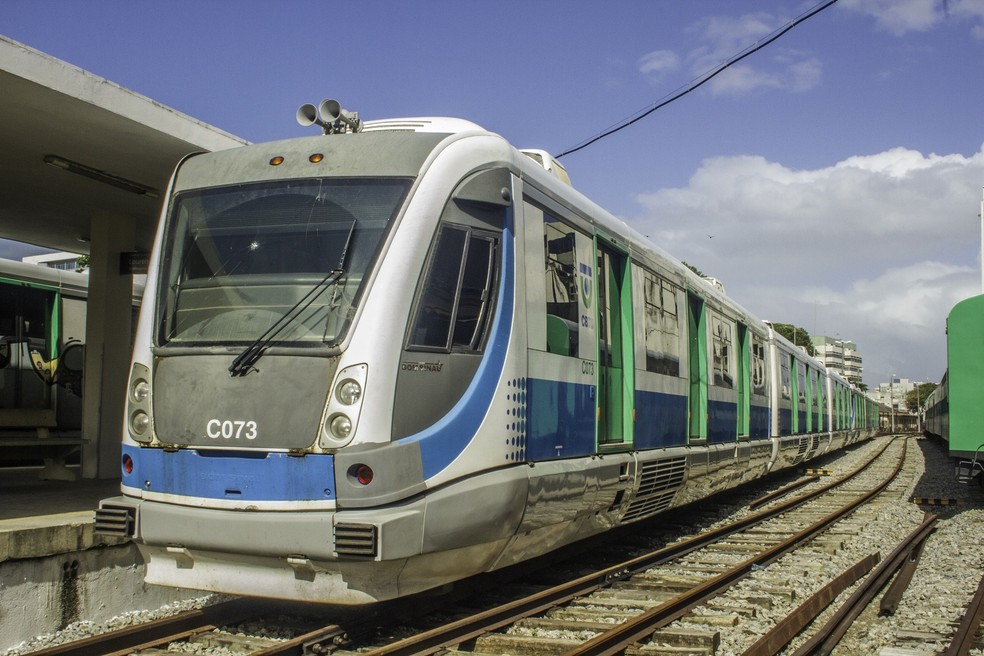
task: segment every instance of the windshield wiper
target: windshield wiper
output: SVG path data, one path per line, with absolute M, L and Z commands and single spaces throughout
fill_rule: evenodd
M 336 284 L 345 273 L 344 268 L 348 250 L 357 221 L 352 221 L 342 252 L 338 266 L 331 271 L 317 283 L 300 299 L 272 324 L 265 332 L 242 351 L 233 361 L 228 370 L 231 377 L 244 376 L 254 369 L 253 365 L 262 357 L 263 353 L 284 329 L 295 320 L 325 291 Z

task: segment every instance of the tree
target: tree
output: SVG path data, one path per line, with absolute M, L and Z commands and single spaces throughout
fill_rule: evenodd
M 906 394 L 905 401 L 906 407 L 912 412 L 918 412 L 919 408 L 922 407 L 928 397 L 936 388 L 938 384 L 932 383 L 922 383 L 915 387 Z
M 772 323 L 773 328 L 781 335 L 797 346 L 803 347 L 809 356 L 814 356 L 816 351 L 809 334 L 805 329 L 791 324 L 777 323 Z
M 705 274 L 693 265 L 685 261 L 680 260 L 684 266 L 688 268 L 697 275 L 703 278 Z

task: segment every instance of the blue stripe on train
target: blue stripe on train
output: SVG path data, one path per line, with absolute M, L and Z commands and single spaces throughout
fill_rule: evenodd
M 708 432 L 707 439 L 708 443 L 718 443 L 733 442 L 737 440 L 737 403 L 708 400 Z
M 770 428 L 770 412 L 768 406 L 755 406 L 751 406 L 750 421 L 750 436 L 752 439 L 769 437 Z
M 529 379 L 527 387 L 527 426 L 526 459 L 535 461 L 595 454 L 596 406 L 594 385 L 536 379 Z
M 688 424 L 687 426 L 688 401 L 687 396 L 637 390 L 635 394 L 636 414 L 634 443 L 637 448 L 644 449 L 684 445 L 687 443 Z
M 123 472 L 122 485 L 152 492 L 204 498 L 249 501 L 266 501 L 333 500 L 335 496 L 333 459 L 332 455 L 310 454 L 303 457 L 294 457 L 287 454 L 258 451 L 240 451 L 181 449 L 174 451 L 166 451 L 156 448 L 142 448 L 123 444 L 123 455 L 133 459 L 132 473 Z

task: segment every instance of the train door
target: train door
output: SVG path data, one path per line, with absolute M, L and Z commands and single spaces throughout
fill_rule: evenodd
M 50 388 L 43 379 L 41 373 L 35 371 L 31 353 L 40 353 L 47 360 L 57 352 L 58 298 L 57 292 L 18 282 L 11 284 L 0 282 L 0 426 L 15 427 L 41 421 L 48 423 L 50 419 L 40 419 L 39 411 L 50 412 L 51 402 Z
M 816 406 L 814 399 L 816 396 L 816 389 L 814 389 L 814 384 L 813 373 L 809 367 L 804 367 L 805 371 L 806 407 L 806 433 L 817 433 L 817 424 L 813 415 L 813 411 Z
M 625 255 L 599 243 L 597 249 L 597 267 L 596 276 L 598 296 L 597 324 L 598 356 L 598 448 L 617 446 L 631 448 L 633 441 L 633 415 L 634 365 L 631 293 L 629 282 L 628 261 Z
M 737 403 L 737 432 L 739 439 L 748 438 L 750 433 L 750 347 L 749 343 L 751 335 L 746 325 L 738 322 L 737 327 L 738 352 L 736 360 L 737 370 L 736 381 Z
M 689 404 L 689 438 L 691 443 L 698 441 L 707 441 L 708 396 L 708 367 L 706 323 L 704 319 L 704 301 L 698 296 L 688 293 L 688 351 L 690 383 Z
M 795 372 L 799 370 L 799 365 L 796 361 L 795 356 L 783 356 L 789 358 L 792 373 L 790 382 L 791 390 L 791 434 L 795 435 L 801 432 L 802 428 L 801 426 L 800 407 L 801 382 L 799 377 Z

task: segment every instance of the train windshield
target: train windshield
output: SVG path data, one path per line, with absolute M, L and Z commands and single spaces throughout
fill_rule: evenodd
M 342 340 L 387 227 L 397 212 L 410 185 L 410 179 L 321 179 L 249 184 L 184 192 L 175 197 L 166 241 L 159 310 L 159 343 L 184 346 L 252 343 L 276 327 L 278 345 L 302 346 L 338 343 Z M 332 271 L 337 282 L 323 284 Z

